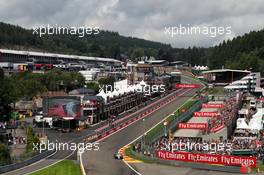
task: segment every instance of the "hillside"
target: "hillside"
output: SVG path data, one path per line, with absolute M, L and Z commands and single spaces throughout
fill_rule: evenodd
M 131 37 L 120 36 L 117 32 L 107 31 L 100 31 L 100 34 L 96 35 L 87 35 L 82 38 L 71 35 L 53 35 L 41 37 L 41 38 L 36 35 L 32 35 L 32 30 L 28 30 L 21 27 L 3 23 L 0 23 L 0 47 L 10 49 L 22 49 L 62 53 L 69 54 L 74 54 L 91 56 L 108 57 L 124 60 L 126 57 L 136 61 L 140 57 L 146 56 L 148 57 L 152 56 L 158 59 L 165 59 L 170 61 L 181 60 L 191 63 L 193 65 L 208 65 L 211 69 L 224 67 L 238 69 L 250 69 L 254 71 L 259 71 L 264 72 L 264 30 L 257 31 L 253 31 L 243 36 L 239 36 L 231 40 L 225 41 L 217 46 L 208 48 L 200 48 L 196 47 L 184 49 L 172 48 L 170 45 Z
M 238 36 L 240 37 L 234 38 L 231 42 L 230 40 L 222 42 L 219 46 L 215 47 L 212 49 L 212 53 L 209 54 L 209 56 L 211 67 L 220 67 L 223 65 L 226 67 L 230 68 L 251 69 L 257 71 L 263 71 L 264 69 L 264 30 L 260 30 L 262 31 L 253 31 L 243 36 Z
M 264 72 L 264 29 L 259 31 L 253 31 L 249 33 L 242 36 L 239 36 L 231 40 L 224 41 L 217 46 L 209 48 L 199 48 L 195 47 L 186 49 L 174 49 L 174 59 L 184 60 L 192 64 L 204 64 L 208 65 L 211 69 L 224 67 L 226 68 L 241 69 L 245 69 Z
M 47 35 L 40 37 L 32 34 L 33 30 L 24 29 L 24 28 L 17 26 L 0 22 L 0 47 L 10 49 L 23 49 L 39 51 L 55 52 L 59 53 L 74 54 L 91 56 L 110 57 L 118 59 L 121 59 L 123 55 L 134 58 L 140 57 L 145 55 L 150 56 L 159 57 L 159 51 L 162 50 L 166 51 L 171 49 L 171 45 L 130 37 L 125 37 L 120 35 L 116 32 L 108 31 L 102 31 L 97 35 L 87 35 L 84 37 L 79 37 L 76 35 Z

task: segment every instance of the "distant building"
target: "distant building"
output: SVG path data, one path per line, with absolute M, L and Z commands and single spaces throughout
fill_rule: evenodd
M 168 66 L 169 64 L 170 63 L 166 60 L 149 60 L 145 62 L 148 64 L 153 65 L 164 66 Z
M 96 94 L 95 90 L 86 88 L 78 88 L 80 89 L 75 89 L 69 92 L 68 94 L 71 96 L 79 96 L 83 98 L 86 94 L 87 95 L 91 96 Z
M 260 72 L 255 72 L 257 73 L 251 73 L 239 80 L 235 81 L 224 87 L 226 90 L 233 91 L 237 91 L 237 90 L 245 92 L 250 92 L 255 94 L 264 95 L 263 93 L 263 89 L 261 87 L 261 79 Z
M 208 66 L 203 66 L 197 65 L 199 66 L 195 65 L 193 68 L 193 70 L 201 71 L 205 71 L 209 69 Z
M 138 83 L 143 80 L 146 82 L 149 82 L 152 78 L 154 74 L 154 70 L 152 65 L 146 64 L 145 63 L 135 64 L 131 63 L 133 64 L 127 64 L 128 69 L 127 70 L 127 79 L 128 77 L 129 84 L 133 84 Z
M 100 69 L 94 68 L 93 69 L 87 70 L 79 71 L 83 76 L 84 77 L 86 82 L 93 81 L 96 79 L 97 72 L 98 74 L 100 71 Z
M 0 62 L 10 62 L 17 63 L 26 62 L 30 60 L 48 61 L 52 62 L 58 60 L 62 60 L 67 62 L 71 62 L 82 61 L 86 63 L 90 62 L 91 63 L 102 63 L 117 64 L 121 64 L 121 61 L 120 61 L 110 58 L 91 57 L 85 56 L 72 55 L 60 54 L 43 52 L 23 51 L 14 50 L 0 49 Z
M 178 69 L 189 67 L 189 64 L 187 62 L 181 61 L 173 61 L 175 62 L 170 62 L 170 66 L 172 66 Z
M 202 72 L 204 79 L 209 83 L 215 84 L 218 85 L 228 85 L 228 84 L 240 79 L 245 76 L 249 74 L 251 72 L 246 70 L 242 70 L 224 69 L 218 69 L 216 70 L 211 70 Z
M 0 49 L 0 67 L 4 67 L 6 71 L 19 70 L 17 71 L 34 70 L 45 70 L 54 68 L 54 67 L 71 71 L 75 71 L 84 70 L 90 67 L 102 67 L 109 70 L 120 69 L 122 66 L 122 62 L 118 60 L 110 58 L 90 57 L 86 56 L 70 55 L 53 53 L 41 52 L 26 51 L 14 50 Z

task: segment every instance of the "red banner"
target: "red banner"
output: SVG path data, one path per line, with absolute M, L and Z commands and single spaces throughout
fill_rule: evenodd
M 225 106 L 222 104 L 210 104 L 206 103 L 208 104 L 202 104 L 202 108 L 222 108 Z
M 156 153 L 158 158 L 162 159 L 180 161 L 189 162 L 193 162 L 211 164 L 225 165 L 232 166 L 239 166 L 256 167 L 256 157 L 236 156 L 222 155 L 204 154 L 200 154 L 185 152 L 177 152 L 161 151 L 157 151 Z
M 179 129 L 206 129 L 207 125 L 206 127 L 206 123 L 179 123 L 178 126 Z
M 200 85 L 196 84 L 176 84 L 175 87 L 178 88 L 200 88 Z
M 218 113 L 214 112 L 194 112 L 194 117 L 211 117 L 218 116 Z
M 212 128 L 211 131 L 212 132 L 217 132 L 224 128 L 226 126 L 223 124 L 217 127 Z

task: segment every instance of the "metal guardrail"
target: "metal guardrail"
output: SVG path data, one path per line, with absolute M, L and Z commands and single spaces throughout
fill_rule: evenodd
M 194 112 L 199 110 L 201 107 L 202 103 L 204 103 L 208 101 L 208 98 L 205 98 L 198 101 L 189 108 L 186 112 L 179 115 L 180 116 L 175 116 L 174 120 L 171 121 L 166 128 L 167 131 L 172 130 L 170 131 L 175 131 L 177 129 L 178 123 L 188 121 L 192 116 Z M 162 128 L 151 138 L 147 138 L 149 139 L 145 140 L 145 143 L 151 144 L 160 139 L 165 133 L 163 128 Z M 172 114 L 170 115 L 175 115 L 173 114 Z
M 156 157 L 155 158 L 155 152 L 150 149 L 152 148 L 147 146 L 150 152 L 154 153 L 152 156 L 145 156 L 144 154 L 136 152 L 131 148 L 130 147 L 133 158 L 144 161 L 153 163 L 169 165 L 176 166 L 180 166 L 192 168 L 197 169 L 226 172 L 233 173 L 240 173 L 241 171 L 240 167 L 236 166 L 225 166 L 208 164 L 200 163 L 186 162 L 182 161 L 168 160 L 160 159 Z M 167 131 L 177 129 L 178 123 L 181 122 L 189 120 L 192 117 L 193 113 L 201 108 L 202 103 L 208 102 L 209 98 L 207 97 L 205 98 L 200 100 L 196 102 L 193 106 L 188 109 L 188 111 L 176 117 L 169 123 L 167 127 Z M 144 145 L 146 144 L 150 145 L 157 140 L 163 136 L 164 136 L 164 128 L 161 128 L 153 137 L 148 140 L 143 139 L 144 135 L 136 141 L 134 142 L 139 142 L 143 140 L 145 141 Z
M 15 170 L 31 164 L 40 160 L 52 154 L 55 150 L 53 151 L 46 151 L 42 153 L 32 157 L 31 158 L 21 162 L 7 165 L 3 166 L 0 166 L 0 174 L 3 173 Z
M 131 153 L 134 157 L 135 158 L 140 160 L 144 160 L 147 162 L 155 163 L 160 164 L 176 166 L 188 167 L 190 168 L 208 170 L 215 171 L 219 171 L 233 173 L 240 173 L 240 167 L 236 166 L 226 166 L 216 165 L 201 163 L 196 163 L 180 161 L 170 160 L 158 159 L 160 158 L 146 156 L 142 154 L 136 152 L 132 150 L 131 149 Z
M 173 92 L 168 94 L 157 97 L 151 100 L 146 102 L 139 107 L 144 107 L 148 105 L 151 105 L 153 109 L 156 105 L 157 106 L 163 102 L 166 101 L 167 98 L 173 96 L 175 94 L 177 94 L 177 91 L 173 91 Z M 102 134 L 109 130 L 113 128 L 115 128 L 136 117 L 137 116 L 141 115 L 145 113 L 145 111 L 141 111 L 143 112 L 136 113 L 132 115 L 127 118 L 123 119 L 122 122 L 114 124 L 115 125 L 109 125 L 105 128 L 96 134 Z M 128 114 L 127 112 L 125 115 L 119 116 L 116 118 L 116 120 L 121 119 L 124 117 L 125 117 L 126 114 Z M 160 102 L 156 104 L 151 104 L 153 103 L 157 100 L 161 100 Z M 131 111 L 132 113 L 137 111 L 137 109 L 134 109 Z M 106 124 L 108 124 L 106 120 L 105 123 Z M 163 97 L 168 97 L 166 98 Z

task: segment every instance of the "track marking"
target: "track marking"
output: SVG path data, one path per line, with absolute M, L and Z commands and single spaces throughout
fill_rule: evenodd
M 127 147 L 122 147 L 121 150 L 120 148 L 118 152 L 123 156 L 123 160 L 129 163 L 141 163 L 142 161 L 135 159 L 124 154 L 126 153 L 124 152 Z
M 124 129 L 140 120 L 142 118 L 144 118 L 148 116 L 158 110 L 162 108 L 157 108 L 152 111 L 148 113 L 142 117 L 141 117 L 137 120 L 133 121 L 129 120 L 130 121 L 129 124 L 128 124 L 120 129 L 112 132 L 108 134 L 102 138 L 96 141 L 97 142 L 99 142 L 106 139 L 107 138 L 119 132 Z M 187 89 L 187 90 L 177 96 L 180 96 L 192 90 L 193 89 Z M 170 103 L 171 101 L 170 99 L 166 104 Z M 192 98 L 196 95 L 195 93 L 195 95 L 190 98 Z M 164 121 L 164 120 L 165 119 L 161 120 Z
M 166 118 L 162 120 L 158 123 L 152 127 L 147 131 L 132 141 L 119 149 L 123 149 L 128 147 L 134 142 L 140 138 L 143 137 L 144 134 L 147 133 L 155 127 L 161 123 L 165 120 L 166 120 L 167 116 Z M 122 161 L 133 171 L 138 175 L 143 175 L 134 168 L 127 162 L 127 161 L 123 159 Z M 194 95 L 187 100 L 179 107 L 174 111 L 176 111 L 183 107 L 186 103 L 193 99 L 196 95 L 195 93 Z M 194 80 L 198 82 L 199 81 L 192 78 Z M 202 90 L 205 88 L 204 84 Z M 169 114 L 168 116 L 170 116 Z

